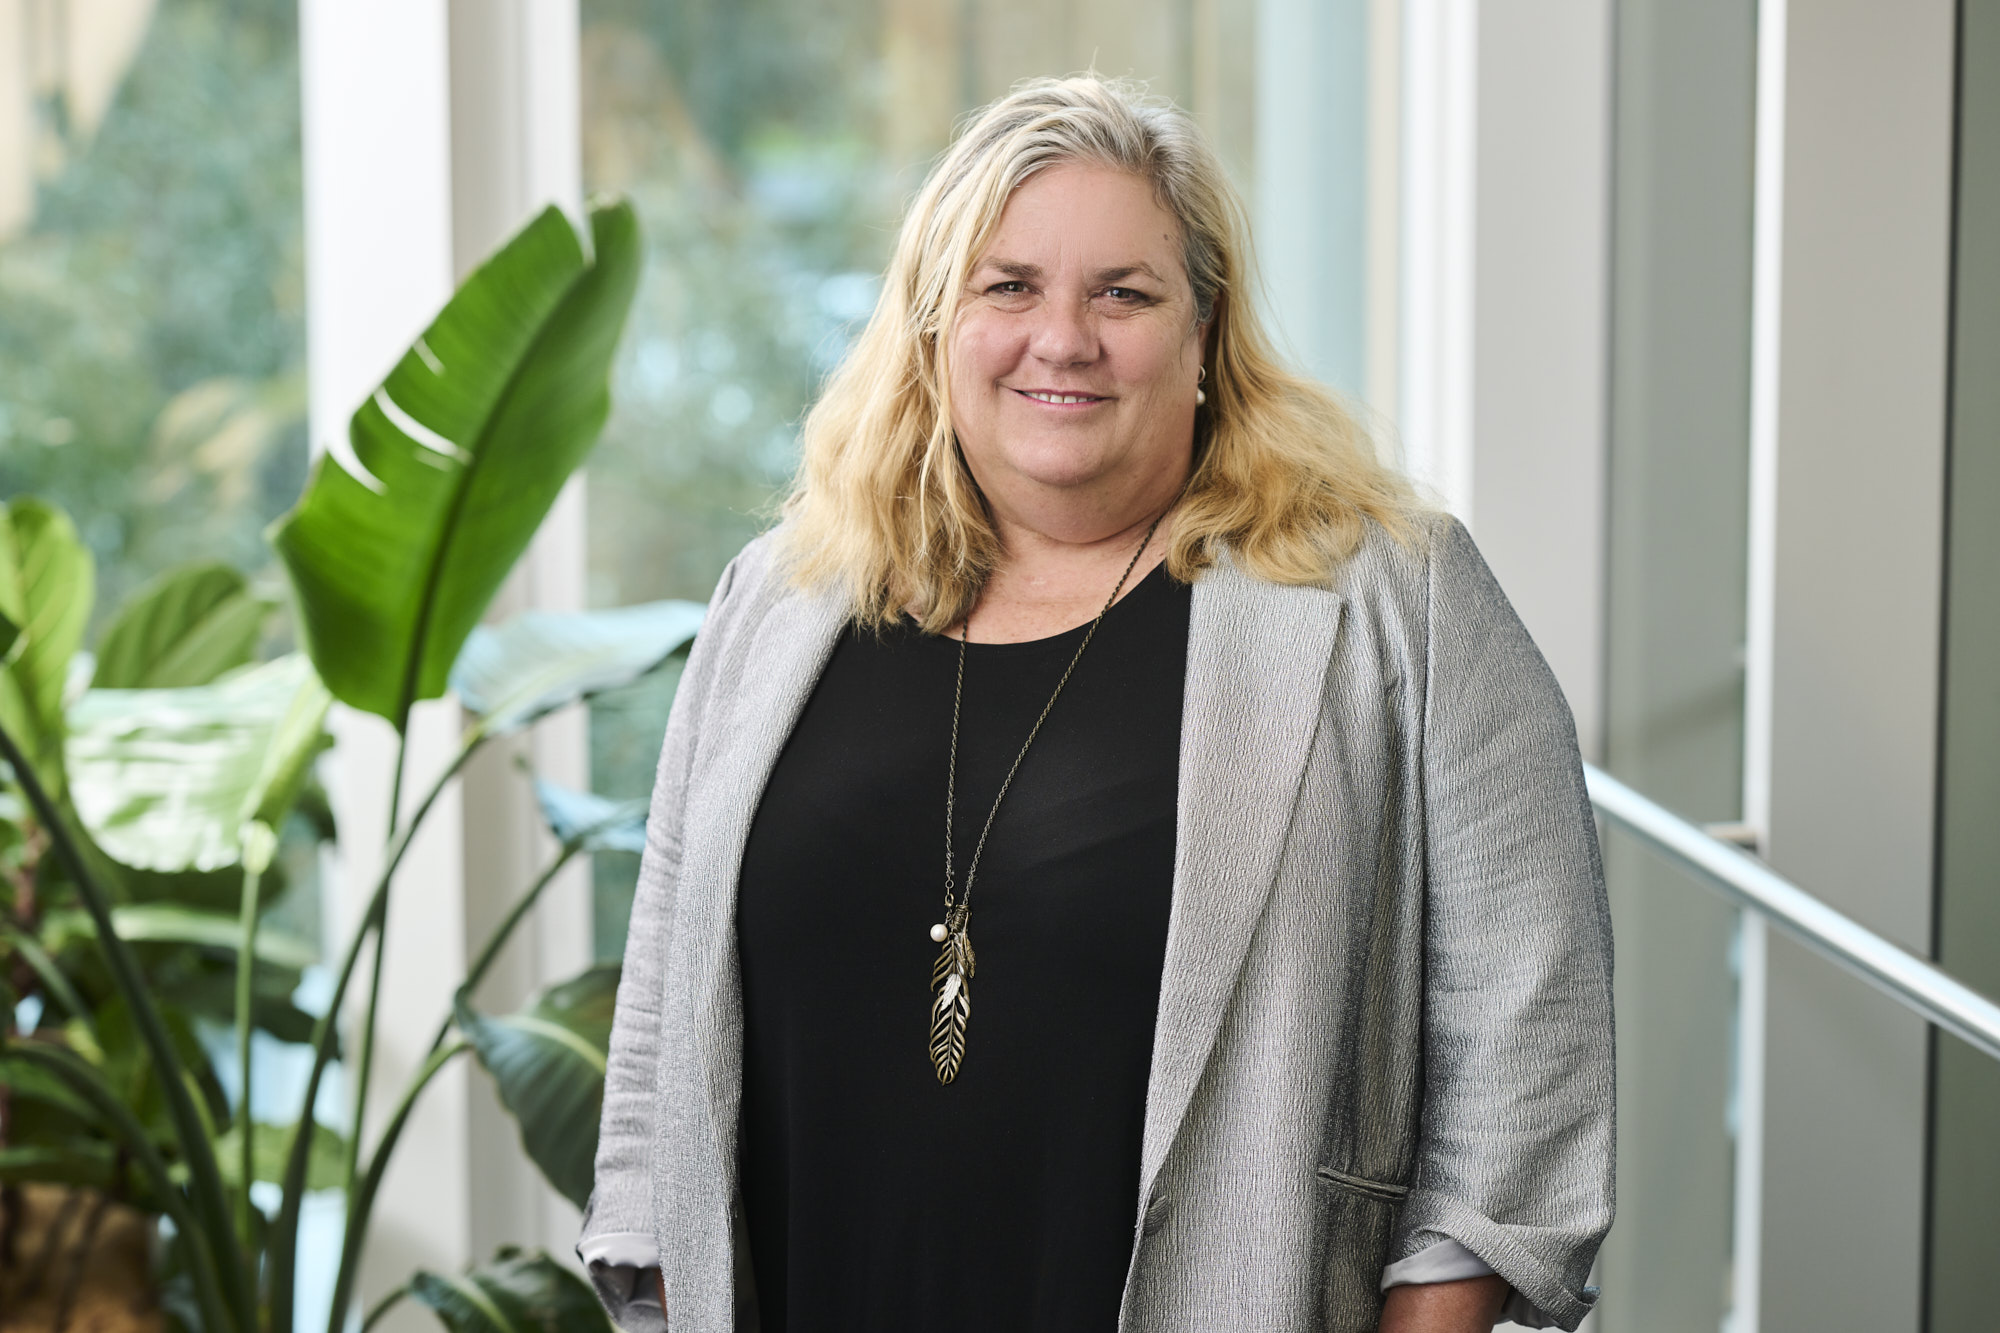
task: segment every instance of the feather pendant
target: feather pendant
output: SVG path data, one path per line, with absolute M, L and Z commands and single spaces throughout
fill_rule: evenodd
M 974 957 L 968 933 L 961 929 L 948 937 L 933 969 L 929 1054 L 940 1083 L 948 1084 L 954 1080 L 964 1059 L 970 1005 L 969 984 L 974 968 Z

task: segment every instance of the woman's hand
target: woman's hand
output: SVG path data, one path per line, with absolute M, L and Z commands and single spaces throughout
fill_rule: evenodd
M 1507 1282 L 1497 1275 L 1490 1275 L 1436 1283 L 1396 1285 L 1388 1290 L 1378 1333 L 1491 1333 L 1509 1290 Z

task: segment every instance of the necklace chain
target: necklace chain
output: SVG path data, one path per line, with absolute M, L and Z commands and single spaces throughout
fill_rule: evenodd
M 970 619 L 969 610 L 962 630 L 954 692 L 946 807 L 945 920 L 932 928 L 931 938 L 943 946 L 932 969 L 929 1054 L 940 1083 L 949 1084 L 956 1078 L 964 1058 L 970 1007 L 970 983 L 977 966 L 968 930 L 971 893 L 981 855 L 998 811 L 1017 772 L 1106 614 L 1122 591 L 1165 514 L 1155 519 L 1086 633 L 1012 763 L 989 810 L 968 865 L 962 892 L 955 887 L 953 837 L 955 817 L 956 757 Z
M 948 769 L 946 825 L 945 903 L 948 929 L 955 933 L 962 930 L 979 861 L 998 811 L 1016 773 L 1108 611 L 1116 601 L 1164 517 L 1164 513 L 1153 521 L 1097 616 L 1093 620 L 1005 776 L 983 826 L 967 868 L 963 891 L 955 894 L 953 827 L 955 819 L 956 753 L 962 703 L 963 679 L 971 615 L 969 609 L 962 625 L 955 686 Z

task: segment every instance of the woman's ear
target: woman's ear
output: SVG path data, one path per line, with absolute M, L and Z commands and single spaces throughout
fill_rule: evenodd
M 1201 361 L 1205 364 L 1214 350 L 1211 339 L 1217 328 L 1228 295 L 1224 293 L 1217 295 L 1207 318 L 1196 325 L 1196 334 L 1201 347 Z

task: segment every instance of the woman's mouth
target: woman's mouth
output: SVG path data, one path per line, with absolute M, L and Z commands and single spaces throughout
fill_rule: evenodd
M 1031 390 L 1017 389 L 1013 391 L 1022 396 L 1038 402 L 1058 406 L 1085 406 L 1109 400 L 1101 396 L 1088 394 L 1042 390 Z

